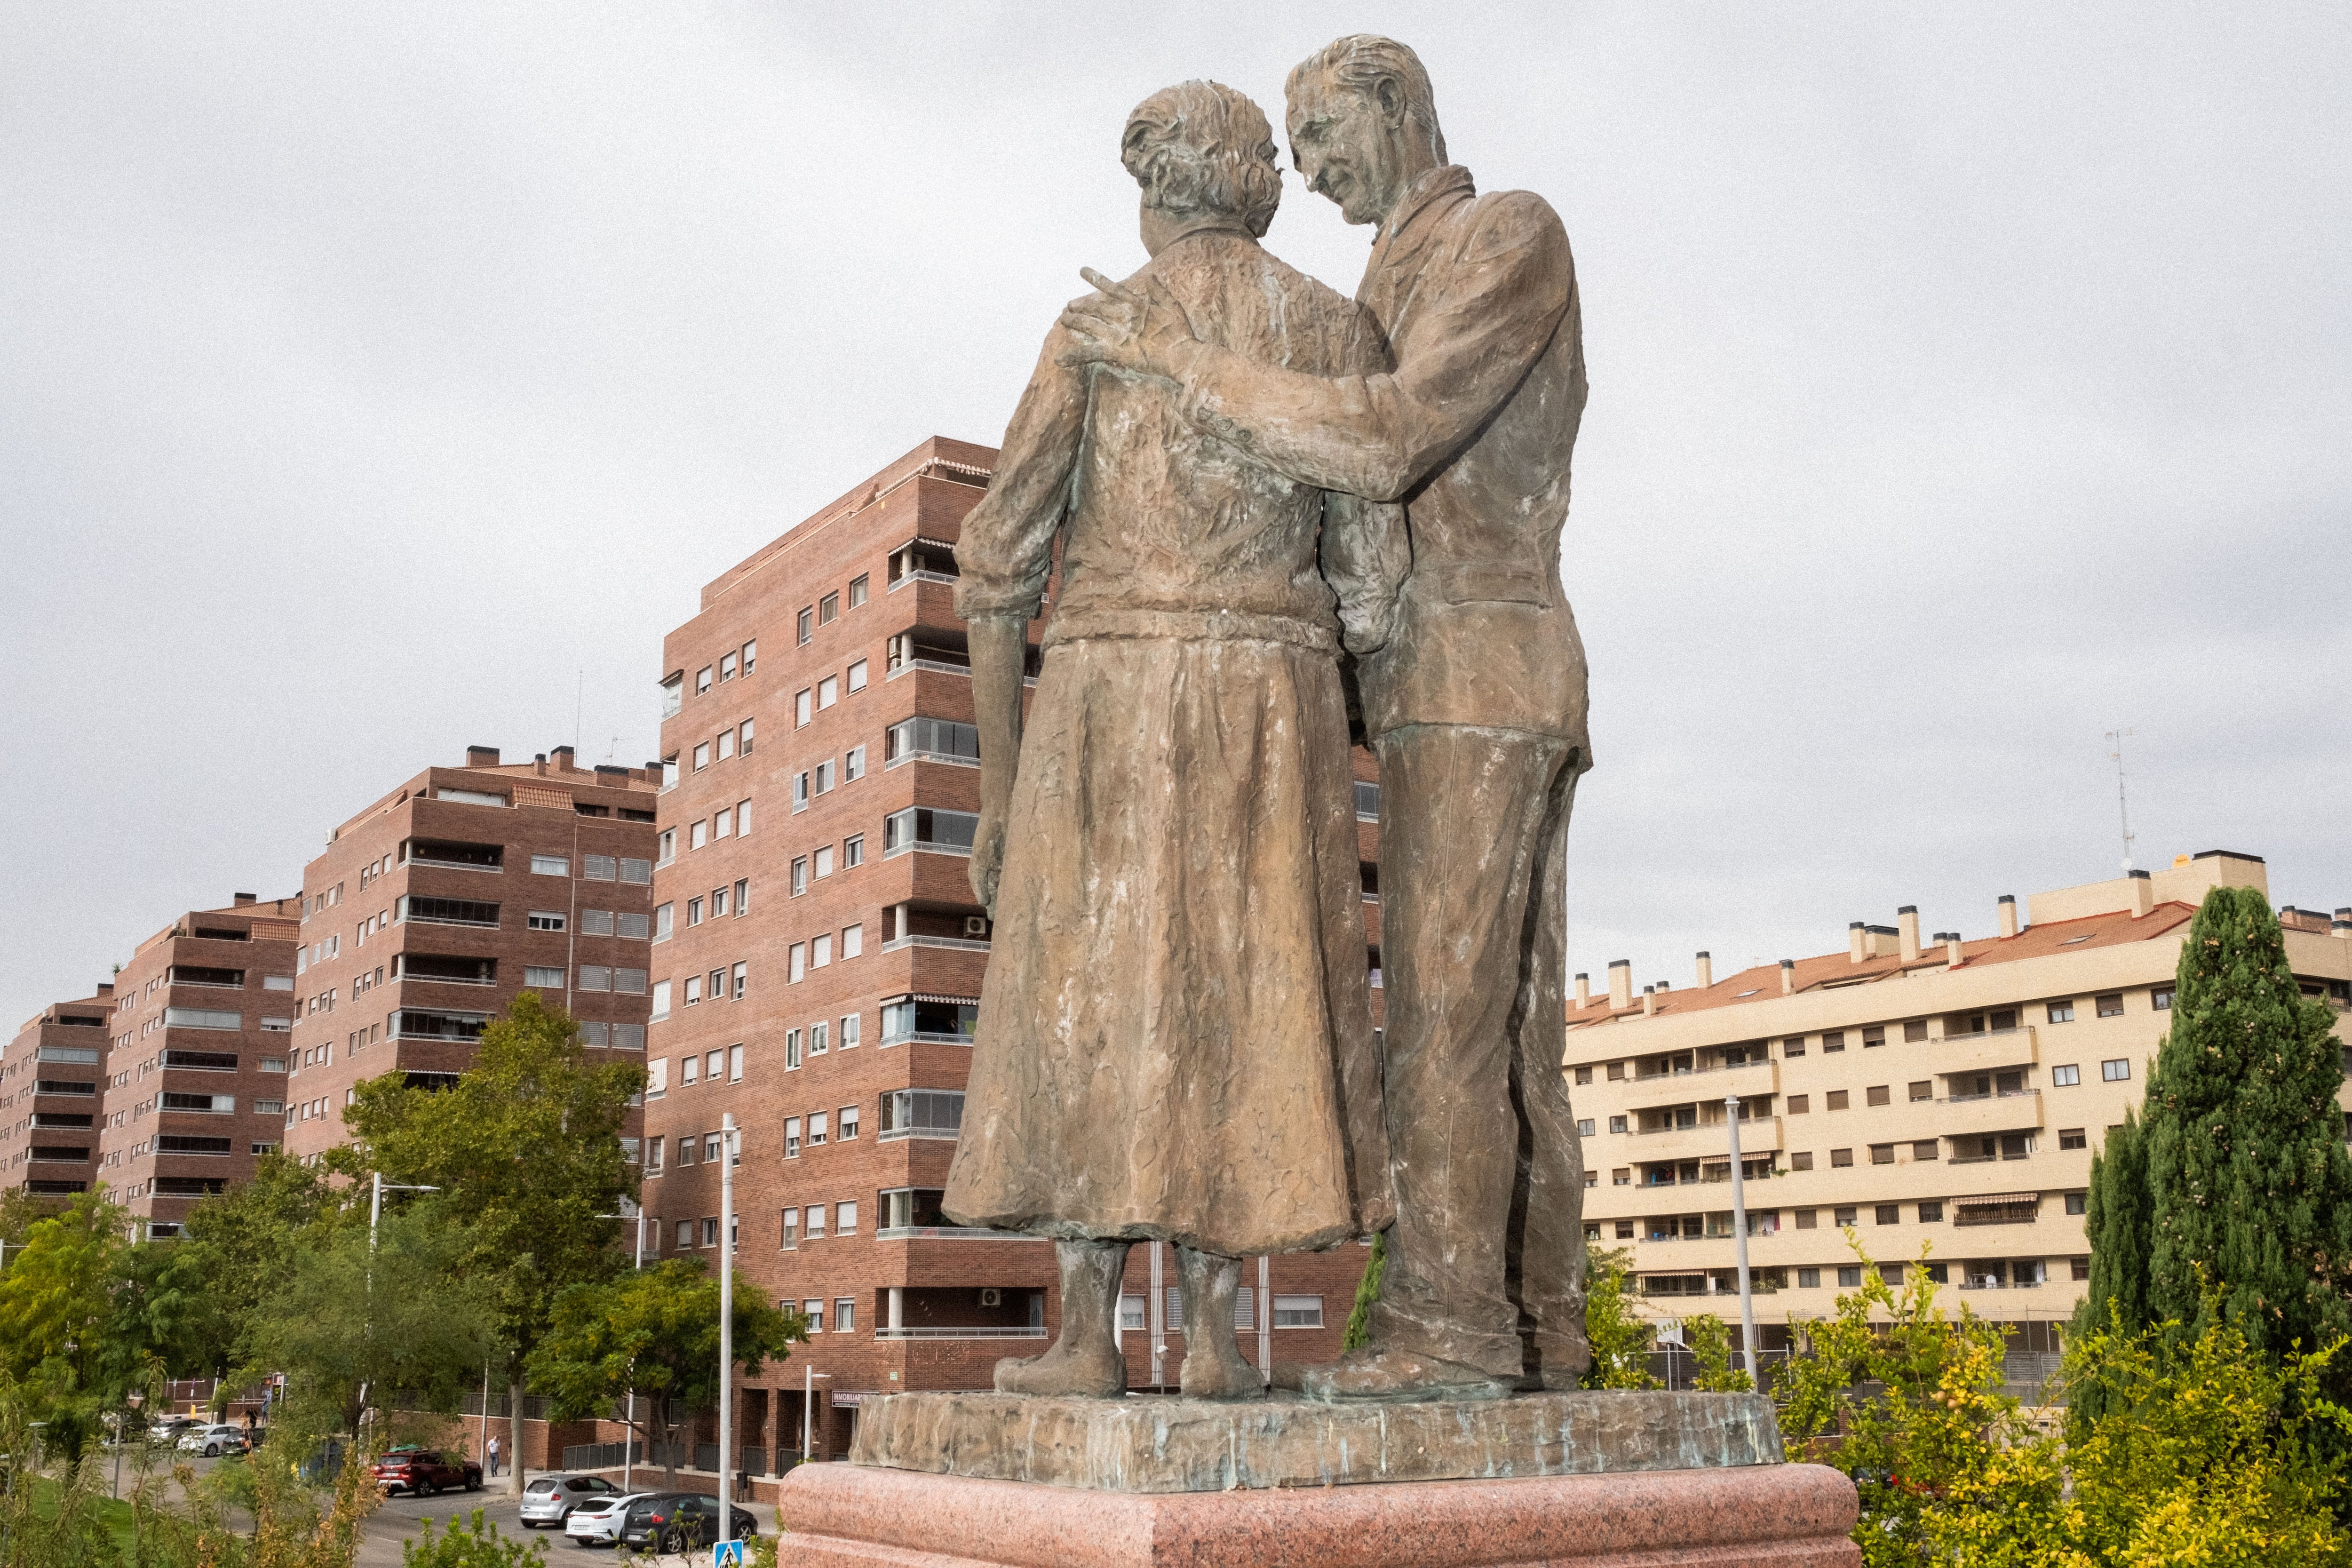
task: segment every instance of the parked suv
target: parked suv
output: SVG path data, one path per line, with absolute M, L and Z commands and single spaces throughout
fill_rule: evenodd
M 631 1505 L 619 1534 L 620 1546 L 662 1552 L 677 1552 L 702 1549 L 723 1539 L 748 1540 L 756 1535 L 756 1519 L 743 1509 L 731 1510 L 732 1534 L 721 1536 L 719 1505 L 716 1499 L 695 1493 L 655 1493 Z
M 483 1472 L 478 1464 L 447 1457 L 433 1449 L 395 1449 L 377 1460 L 373 1470 L 379 1484 L 386 1493 L 406 1489 L 420 1498 L 428 1498 L 444 1489 L 479 1490 Z
M 596 1476 L 541 1476 L 531 1480 L 526 1489 L 520 1511 L 520 1523 L 527 1529 L 544 1525 L 562 1527 L 579 1505 L 589 1499 L 620 1496 L 620 1489 Z

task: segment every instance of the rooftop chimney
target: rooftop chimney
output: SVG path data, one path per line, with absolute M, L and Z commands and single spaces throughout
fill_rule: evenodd
M 1702 950 L 1696 954 L 1696 987 L 1703 990 L 1708 988 L 1713 984 L 1711 963 L 1711 955 L 1709 952 Z
M 237 892 L 233 894 L 233 906 L 237 907 L 250 906 L 257 903 L 257 895 L 248 892 Z
M 1783 959 L 1780 963 L 1780 973 L 1781 991 L 1784 995 L 1794 994 L 1797 988 L 1795 982 L 1795 961 L 1791 959 Z
M 2329 932 L 2336 937 L 2352 939 L 2352 907 L 2335 909 Z
M 574 761 L 574 748 L 570 745 L 559 745 L 551 749 L 550 754 L 554 771 L 566 773 L 575 771 Z
M 1945 963 L 1951 967 L 1958 967 L 1963 961 L 1962 937 L 1957 931 L 1937 934 L 1937 940 L 1945 944 Z
M 1857 921 L 1850 922 L 1849 930 L 1850 944 L 1850 963 L 1863 963 L 1868 955 L 1868 942 L 1865 922 Z
M 1591 1002 L 1591 990 L 1589 973 L 1580 972 L 1575 976 L 1576 999 L 1575 1005 L 1580 1011 L 1588 1007 Z
M 96 994 L 102 995 L 110 995 L 114 989 L 114 983 L 110 981 L 100 983 L 97 986 Z
M 534 772 L 539 776 L 545 776 L 548 770 L 548 758 L 545 752 L 535 753 L 534 760 Z
M 1997 904 L 2000 935 L 2003 938 L 2011 938 L 2019 934 L 2018 910 L 2014 895 L 2000 895 Z
M 1612 1010 L 1622 1010 L 1631 1005 L 1633 1001 L 1630 960 L 1622 959 L 1610 962 L 1608 968 L 1610 1005 Z
M 467 749 L 467 767 L 497 767 L 499 763 L 500 753 L 499 748 L 476 745 L 468 745 Z
M 1915 963 L 1920 958 L 1921 949 L 1918 917 L 1916 906 L 1899 907 L 1897 922 L 1900 957 L 1906 964 Z
M 1656 1010 L 1657 988 L 1654 984 L 1643 987 L 1643 1011 L 1645 1016 L 1654 1016 Z
M 2152 912 L 2155 902 L 2151 872 L 2145 869 L 2132 869 L 2127 872 L 2132 900 L 2132 912 L 2135 918 L 2143 917 Z

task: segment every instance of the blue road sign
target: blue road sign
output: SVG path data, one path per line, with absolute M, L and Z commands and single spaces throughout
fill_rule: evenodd
M 713 1568 L 738 1568 L 749 1561 L 746 1552 L 746 1543 L 740 1542 L 721 1542 L 713 1546 Z

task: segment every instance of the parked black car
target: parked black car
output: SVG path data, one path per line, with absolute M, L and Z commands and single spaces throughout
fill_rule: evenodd
M 658 1493 L 633 1503 L 618 1539 L 623 1547 L 668 1552 L 699 1550 L 724 1539 L 749 1540 L 757 1533 L 756 1518 L 742 1509 L 731 1509 L 732 1533 L 723 1537 L 719 1531 L 719 1503 L 716 1499 L 697 1493 Z

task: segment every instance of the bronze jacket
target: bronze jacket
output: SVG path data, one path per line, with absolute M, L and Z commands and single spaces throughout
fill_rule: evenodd
M 1568 741 L 1589 766 L 1587 663 L 1558 569 L 1572 449 L 1587 393 L 1574 264 L 1563 226 L 1542 197 L 1520 191 L 1477 196 L 1468 170 L 1446 165 L 1411 186 L 1377 240 L 1358 296 L 1388 332 L 1395 372 L 1328 378 L 1301 374 L 1202 342 L 1180 345 L 1173 363 L 1186 418 L 1297 479 L 1377 500 L 1404 500 L 1413 558 L 1391 640 L 1361 664 L 1367 721 L 1374 734 L 1415 722 L 1514 729 Z

